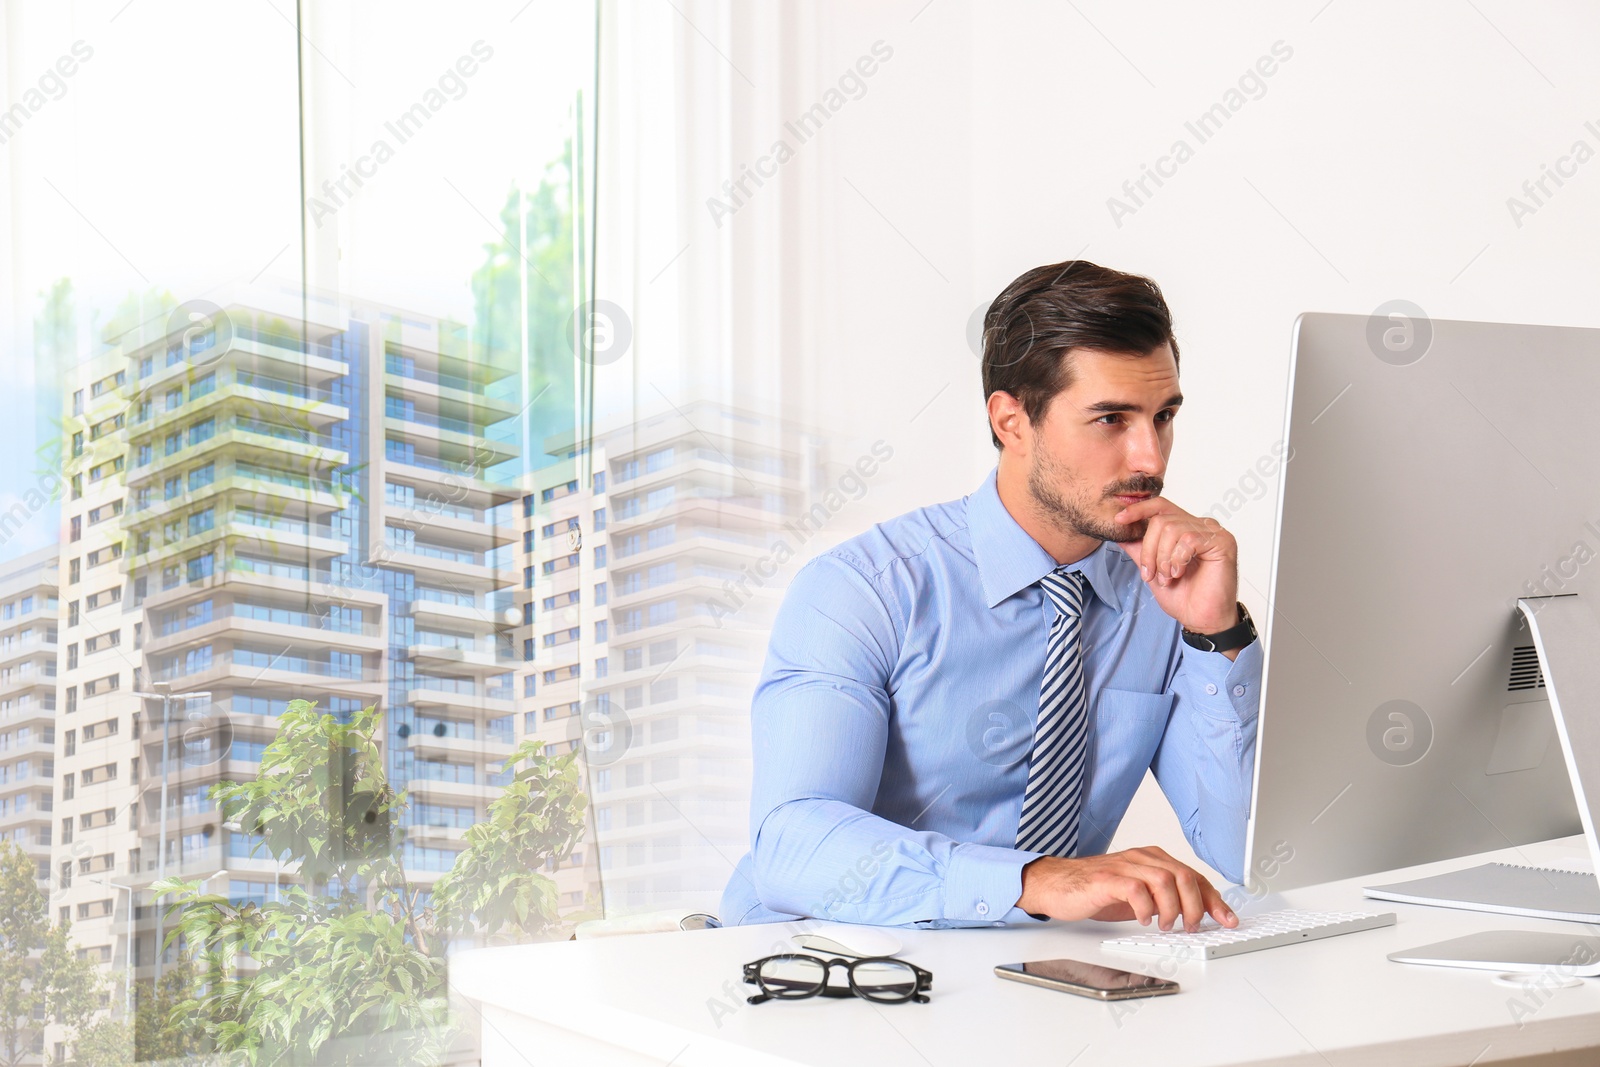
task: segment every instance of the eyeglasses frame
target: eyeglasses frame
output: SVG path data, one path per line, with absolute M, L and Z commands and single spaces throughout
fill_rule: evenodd
M 778 953 L 743 965 L 743 983 L 757 985 L 761 993 L 747 997 L 747 1004 L 758 1004 L 770 999 L 793 1000 L 806 999 L 818 995 L 837 998 L 858 997 L 873 1003 L 901 1003 L 905 1002 L 930 1003 L 930 998 L 922 994 L 931 989 L 932 973 L 908 961 L 888 956 L 878 956 L 847 959 L 839 957 L 825 958 L 805 953 Z M 781 959 L 801 959 L 813 961 L 823 966 L 824 972 L 817 988 L 801 994 L 769 992 L 759 976 L 762 966 L 771 961 Z M 857 965 L 869 963 L 889 963 L 912 969 L 916 985 L 910 996 L 888 999 L 864 994 L 855 981 L 854 970 Z M 834 965 L 845 966 L 849 989 L 828 985 Z

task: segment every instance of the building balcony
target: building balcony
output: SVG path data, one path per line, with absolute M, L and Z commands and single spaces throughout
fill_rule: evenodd
M 417 678 L 406 694 L 406 702 L 420 708 L 431 707 L 444 708 L 455 712 L 509 714 L 515 712 L 515 702 L 509 689 L 484 690 L 476 687 L 468 690 L 464 687 L 455 689 L 437 688 L 428 679 Z
M 476 593 L 506 588 L 517 583 L 517 575 L 508 568 L 497 568 L 482 561 L 483 554 L 431 550 L 430 546 L 414 545 L 407 547 L 385 545 L 372 555 L 374 562 L 390 568 L 412 571 L 420 581 L 469 589 Z
M 455 805 L 465 805 L 491 800 L 501 794 L 503 787 L 487 785 L 481 782 L 465 783 L 444 781 L 414 777 L 407 782 L 405 788 L 407 793 L 414 801 Z
M 431 400 L 436 408 L 440 403 L 468 411 L 471 421 L 488 426 L 515 416 L 523 406 L 519 398 L 488 395 L 486 383 L 457 376 L 452 376 L 421 368 L 416 368 L 406 375 L 390 369 L 384 375 L 385 392 L 414 400 Z
M 511 755 L 515 745 L 499 739 L 488 737 L 464 738 L 448 736 L 440 737 L 425 731 L 420 730 L 410 733 L 405 742 L 412 753 L 422 759 L 443 759 L 453 762 L 484 760 L 503 761 Z
M 185 445 L 170 455 L 157 453 L 150 462 L 128 470 L 125 482 L 130 489 L 158 483 L 180 466 L 187 468 L 198 462 L 219 459 L 224 456 L 243 453 L 256 457 L 272 457 L 273 465 L 296 470 L 329 470 L 349 462 L 348 452 L 333 447 L 329 439 L 309 433 L 304 437 L 285 436 L 271 431 L 268 424 L 251 419 L 216 428 L 212 436 L 200 442 Z M 164 435 L 159 424 L 140 424 L 139 429 L 148 431 L 137 434 L 134 447 L 146 437 L 153 450 L 162 448 Z M 243 420 L 245 416 L 226 416 Z
M 407 650 L 409 657 L 424 669 L 454 673 L 464 673 L 479 677 L 511 671 L 516 667 L 515 663 L 499 660 L 489 646 L 481 644 L 477 647 L 469 648 L 423 641 L 408 646 Z
M 419 443 L 427 442 L 438 448 L 463 450 L 485 467 L 491 467 L 517 456 L 520 452 L 515 443 L 489 437 L 485 426 L 417 410 L 409 415 L 386 413 L 384 419 L 385 436 Z
M 503 626 L 521 625 L 521 614 L 512 609 L 514 617 L 506 617 L 485 606 L 468 606 L 419 598 L 411 601 L 410 612 L 417 625 L 423 627 L 442 626 L 448 628 L 467 628 L 480 635 L 491 633 Z M 485 598 L 475 598 L 481 603 Z
M 14 697 L 35 689 L 53 692 L 57 685 L 57 675 L 38 669 L 21 673 L 14 669 L 9 676 L 0 674 L 0 698 Z M 48 665 L 54 667 L 54 660 Z
M 37 638 L 26 642 L 14 642 L 8 646 L 0 646 L 0 669 L 13 666 L 30 658 L 37 658 L 43 661 L 55 662 L 59 648 L 57 641 Z
M 151 657 L 183 647 L 221 639 L 230 643 L 241 640 L 262 641 L 287 645 L 314 643 L 344 651 L 381 653 L 385 646 L 381 625 L 367 622 L 358 627 L 330 626 L 326 617 L 308 612 L 260 608 L 253 605 L 224 605 L 217 608 L 212 619 L 164 634 L 153 632 L 146 636 L 144 646 L 146 656 Z
M 487 481 L 481 477 L 482 467 L 474 468 L 470 461 L 454 462 L 417 454 L 409 459 L 392 456 L 384 457 L 385 472 L 392 472 L 395 477 L 415 484 L 419 493 L 449 500 L 460 505 L 480 509 L 484 509 L 521 498 L 521 491 L 517 486 Z

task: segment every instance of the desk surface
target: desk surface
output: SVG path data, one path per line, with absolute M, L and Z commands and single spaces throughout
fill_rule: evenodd
M 993 1063 L 1066 1065 L 1159 1064 L 1177 1067 L 1230 1064 L 1492 1064 L 1580 1048 L 1600 1049 L 1600 980 L 1528 992 L 1496 984 L 1492 972 L 1392 964 L 1386 954 L 1479 930 L 1506 929 L 1600 931 L 1575 924 L 1366 900 L 1361 885 L 1442 872 L 1491 859 L 1540 865 L 1584 854 L 1582 838 L 1571 838 L 1274 894 L 1245 907 L 1246 913 L 1284 908 L 1396 911 L 1396 926 L 1216 960 L 1179 963 L 1105 950 L 1101 940 L 1139 926 L 1088 922 L 969 930 L 896 930 L 905 958 L 934 972 L 931 1004 L 878 1005 L 852 998 L 746 1005 L 741 963 L 795 947 L 788 936 L 805 928 L 799 923 L 604 938 L 470 951 L 451 958 L 450 986 L 482 1011 L 485 1067 L 543 1062 L 703 1065 L 715 1064 L 916 1067 Z M 1183 990 L 1172 996 L 1108 1004 L 998 979 L 991 972 L 995 964 L 1065 956 L 1175 978 Z M 1537 1063 L 1600 1063 L 1598 1050 Z

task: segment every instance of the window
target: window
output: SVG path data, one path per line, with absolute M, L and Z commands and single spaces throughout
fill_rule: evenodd
M 522 512 L 524 517 L 530 517 L 534 514 L 535 508 L 535 501 L 533 496 L 530 494 L 522 497 Z
M 83 784 L 88 785 L 114 780 L 117 776 L 117 765 L 114 761 L 106 764 L 86 769 L 81 774 L 81 780 Z
M 110 518 L 123 514 L 124 502 L 120 498 L 99 507 L 92 509 L 88 512 L 89 525 L 96 525 Z
M 534 531 L 528 530 L 523 532 L 523 553 L 531 553 L 534 551 L 535 539 Z
M 78 558 L 74 558 L 69 561 L 69 583 L 75 583 L 79 581 L 81 576 L 81 560 Z
M 536 656 L 535 642 L 531 637 L 523 640 L 523 658 L 525 662 L 530 662 L 534 660 Z
M 75 793 L 75 777 L 73 773 L 69 772 L 62 775 L 62 796 L 63 800 L 70 800 L 74 799 Z
M 532 600 L 524 604 L 522 608 L 522 625 L 530 626 L 534 623 L 535 617 L 535 609 Z
M 82 389 L 74 391 L 72 398 L 72 414 L 79 415 L 83 414 L 84 402 L 84 394 Z
M 83 454 L 84 446 L 84 435 L 83 431 L 75 431 L 72 435 L 72 457 L 78 457 Z M 81 483 L 79 483 L 80 487 L 78 491 L 81 492 Z
M 113 674 L 84 684 L 84 696 L 93 696 L 117 690 L 120 685 L 120 674 Z
M 526 697 L 533 697 L 536 693 L 536 675 L 530 674 L 523 678 L 523 695 Z
M 190 471 L 188 475 L 188 488 L 191 493 L 212 483 L 214 479 L 214 463 L 208 463 Z
M 66 702 L 65 713 L 74 713 L 77 709 L 77 699 L 78 691 L 76 686 L 68 686 L 66 692 Z
M 607 564 L 607 546 L 601 545 L 595 547 L 593 551 L 594 555 L 594 566 L 597 568 L 604 568 Z
M 607 602 L 608 594 L 607 583 L 601 582 L 594 585 L 594 606 L 604 606 Z
M 593 516 L 593 528 L 594 532 L 600 532 L 606 529 L 606 508 L 594 509 Z
M 113 630 L 104 633 L 87 637 L 83 643 L 85 655 L 92 654 L 120 644 L 120 630 Z
M 603 643 L 607 641 L 608 637 L 608 621 L 604 620 L 594 622 L 594 639 L 596 643 Z
M 523 588 L 533 588 L 534 584 L 536 571 L 532 565 L 523 567 Z
M 597 679 L 608 677 L 608 657 L 598 657 L 594 662 L 594 677 Z
M 67 669 L 70 670 L 77 668 L 79 660 L 78 646 L 75 642 L 69 644 L 67 650 Z
M 606 491 L 606 475 L 604 471 L 597 471 L 593 476 L 593 492 L 600 495 Z
M 215 418 L 208 417 L 195 423 L 188 428 L 188 444 L 192 447 L 214 436 L 215 428 Z
M 70 520 L 70 526 L 69 541 L 76 542 L 80 540 L 82 535 L 82 516 L 72 516 Z
M 191 537 L 210 530 L 214 528 L 214 508 L 209 507 L 201 511 L 189 515 L 187 522 L 187 534 Z
M 78 625 L 80 620 L 79 602 L 76 599 L 68 602 L 68 625 L 73 626 Z

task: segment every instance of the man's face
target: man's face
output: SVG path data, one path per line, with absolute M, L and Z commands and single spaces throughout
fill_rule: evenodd
M 1121 525 L 1112 518 L 1123 508 L 1142 498 L 1159 495 L 1172 446 L 1173 420 L 1181 403 L 1176 363 L 1169 346 L 1165 345 L 1140 358 L 1081 348 L 1073 350 L 1073 385 L 1054 396 L 1042 419 L 1033 424 L 1028 487 L 1039 514 L 1064 533 L 1082 535 L 1102 541 L 1129 542 L 1143 538 L 1147 521 Z

